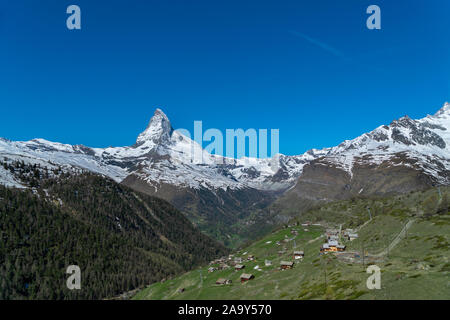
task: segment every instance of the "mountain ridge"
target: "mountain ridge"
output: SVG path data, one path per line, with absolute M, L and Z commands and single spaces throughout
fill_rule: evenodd
M 402 193 L 437 185 L 450 185 L 450 105 L 447 101 L 436 113 L 417 120 L 405 116 L 393 121 L 388 125 L 382 125 L 351 140 L 346 140 L 336 146 L 322 149 L 312 149 L 300 155 L 290 156 L 279 154 L 267 159 L 249 158 L 234 159 L 208 153 L 201 145 L 173 129 L 169 119 L 160 108 L 156 109 L 145 130 L 138 136 L 134 145 L 123 147 L 91 148 L 81 145 L 68 145 L 37 138 L 23 143 L 0 138 L 0 156 L 9 161 L 23 161 L 30 164 L 57 165 L 70 170 L 75 168 L 100 174 L 150 195 L 158 196 L 172 203 L 200 226 L 211 231 L 215 225 L 224 224 L 219 238 L 226 239 L 237 233 L 246 234 L 241 225 L 254 225 L 256 216 L 264 207 L 279 198 L 278 203 L 285 201 L 284 205 L 300 212 L 316 202 L 329 201 L 362 195 L 381 195 L 385 193 Z M 0 173 L 0 183 L 14 187 L 26 187 L 15 177 L 3 169 Z M 193 161 L 192 154 L 200 154 L 203 160 L 200 164 Z M 291 205 L 293 201 L 302 202 L 304 206 Z

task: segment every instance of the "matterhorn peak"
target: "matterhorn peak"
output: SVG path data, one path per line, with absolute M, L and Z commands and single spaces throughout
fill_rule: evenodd
M 169 141 L 171 135 L 173 131 L 170 121 L 166 115 L 161 109 L 157 108 L 154 113 L 145 131 L 140 134 L 137 139 L 136 144 L 141 145 L 149 141 L 154 142 L 152 143 L 159 144 Z
M 450 115 L 450 104 L 449 102 L 445 102 L 443 106 L 435 115 L 436 116 L 446 115 Z

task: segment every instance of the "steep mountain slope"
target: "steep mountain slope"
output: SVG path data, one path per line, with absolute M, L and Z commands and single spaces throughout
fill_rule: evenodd
M 260 229 L 261 224 L 270 224 L 284 220 L 283 216 L 304 210 L 320 202 L 347 198 L 357 195 L 383 195 L 389 193 L 401 193 L 449 183 L 450 175 L 450 106 L 447 102 L 435 115 L 416 120 L 405 117 L 382 126 L 353 140 L 346 141 L 335 147 L 318 150 L 314 149 L 297 156 L 277 155 L 269 159 L 232 159 L 208 153 L 199 144 L 173 129 L 169 119 L 160 109 L 156 110 L 146 130 L 139 135 L 134 145 L 126 147 L 91 148 L 80 145 L 71 146 L 38 139 L 25 142 L 15 142 L 0 138 L 0 155 L 6 162 L 18 160 L 31 164 L 57 165 L 67 170 L 82 169 L 104 175 L 142 192 L 164 198 L 172 203 L 205 231 L 228 244 L 253 236 L 249 229 Z M 10 186 L 21 187 L 20 182 L 3 169 L 0 173 L 0 183 Z M 280 196 L 284 195 L 268 210 L 262 210 Z M 274 214 L 280 216 L 273 221 Z M 237 234 L 239 239 L 232 239 Z
M 161 110 L 157 109 L 146 130 L 139 135 L 135 144 L 127 147 L 91 148 L 81 145 L 69 145 L 51 142 L 43 139 L 36 139 L 25 142 L 15 142 L 0 138 L 0 156 L 5 156 L 14 160 L 19 159 L 31 163 L 49 162 L 63 166 L 70 166 L 77 167 L 108 176 L 119 182 L 132 173 L 143 180 L 157 191 L 159 184 L 165 184 L 198 189 L 203 188 L 212 190 L 223 189 L 240 189 L 251 188 L 259 190 L 282 190 L 290 187 L 300 174 L 303 166 L 310 161 L 326 153 L 324 151 L 312 150 L 300 156 L 291 156 L 277 155 L 270 159 L 259 159 L 251 158 L 233 159 L 211 154 L 205 151 L 199 144 L 178 132 L 174 131 L 167 117 Z M 200 155 L 201 159 L 199 163 L 193 160 L 195 155 Z
M 164 282 L 156 282 L 135 295 L 134 299 L 164 299 L 209 300 L 256 299 L 347 300 L 356 299 L 365 300 L 438 299 L 445 300 L 450 297 L 450 289 L 448 285 L 450 242 L 450 187 L 443 187 L 396 196 L 375 199 L 363 198 L 333 202 L 309 211 L 289 223 L 232 254 L 231 259 L 226 262 L 230 268 L 219 268 L 220 264 L 214 262 Z M 339 242 L 346 245 L 346 252 L 319 255 L 320 248 L 326 241 L 324 233 L 327 228 L 340 229 L 353 228 L 358 234 L 358 239 L 350 241 L 342 236 Z M 381 290 L 369 290 L 366 285 L 369 275 L 366 271 L 369 264 L 374 264 L 381 268 Z M 234 258 L 241 258 L 245 269 L 238 271 L 234 270 Z M 281 270 L 280 261 L 290 261 L 295 264 L 291 270 Z M 244 283 L 240 283 L 240 276 L 244 273 L 254 274 L 254 279 Z M 298 260 L 292 259 L 295 250 L 304 251 L 304 257 Z M 215 282 L 220 278 L 232 280 L 231 284 L 219 285 Z M 372 219 L 368 216 L 367 207 L 372 211 Z M 407 234 L 402 232 L 407 224 L 409 228 Z M 210 267 L 217 268 L 212 272 L 207 272 Z M 255 260 L 247 259 L 252 254 Z M 307 227 L 300 225 L 307 222 Z
M 422 170 L 424 174 L 428 175 L 435 183 L 448 184 L 449 180 L 450 132 L 450 104 L 446 103 L 434 116 L 428 116 L 419 120 L 413 120 L 407 116 L 394 121 L 388 126 L 384 125 L 351 141 L 346 141 L 336 147 L 330 149 L 325 158 L 328 163 L 332 163 L 340 169 L 346 171 L 350 178 L 353 178 L 353 167 L 358 166 L 370 165 L 381 166 L 387 162 L 392 166 L 397 166 L 401 165 Z
M 166 201 L 136 192 L 107 178 L 89 173 L 68 172 L 58 168 L 51 169 L 39 166 L 31 166 L 17 162 L 0 164 L 6 170 L 13 173 L 14 178 L 30 189 L 13 189 L 0 186 L 0 282 L 0 299 L 97 299 L 110 297 L 184 271 L 228 252 L 224 247 L 200 232 L 176 209 Z M 71 291 L 65 287 L 66 267 L 75 264 L 81 268 L 82 289 Z
M 325 156 L 314 160 L 304 166 L 303 171 L 295 186 L 274 203 L 272 209 L 287 215 L 291 215 L 306 210 L 317 203 L 350 198 L 356 196 L 372 195 L 379 196 L 395 193 L 404 193 L 416 190 L 422 190 L 437 185 L 450 185 L 450 104 L 446 103 L 435 115 L 416 120 L 411 119 L 407 116 L 394 121 L 389 126 L 384 125 L 353 140 L 346 141 L 339 145 L 330 149 Z
M 145 131 L 139 135 L 135 144 L 129 147 L 91 148 L 80 145 L 73 146 L 50 142 L 42 139 L 36 139 L 26 142 L 15 142 L 0 138 L 0 156 L 7 162 L 20 160 L 28 164 L 38 164 L 50 166 L 60 166 L 66 170 L 81 169 L 104 175 L 144 193 L 157 196 L 169 201 L 182 211 L 203 230 L 228 244 L 233 243 L 249 236 L 242 226 L 248 224 L 247 218 L 254 210 L 258 210 L 270 204 L 278 194 L 292 185 L 306 163 L 317 156 L 313 151 L 300 156 L 292 157 L 278 155 L 272 159 L 232 159 L 210 154 L 194 141 L 174 131 L 167 116 L 158 108 Z M 5 172 L 0 175 L 0 181 L 10 186 L 21 186 L 9 173 Z M 201 155 L 202 161 L 198 163 L 193 161 L 193 155 Z

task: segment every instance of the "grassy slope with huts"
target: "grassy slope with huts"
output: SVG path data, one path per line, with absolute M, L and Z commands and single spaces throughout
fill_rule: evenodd
M 437 189 L 378 199 L 361 198 L 331 203 L 314 209 L 295 219 L 287 225 L 234 253 L 232 260 L 226 262 L 230 268 L 209 273 L 207 269 L 218 265 L 206 265 L 169 280 L 152 284 L 137 294 L 133 299 L 450 299 L 449 256 L 450 216 L 448 212 L 450 193 L 450 187 Z M 352 228 L 357 230 L 358 239 L 351 241 L 341 238 L 340 242 L 348 246 L 343 254 L 330 253 L 319 255 L 320 246 L 325 242 L 324 231 L 328 228 L 338 228 L 342 223 L 342 229 Z M 371 275 L 366 272 L 368 264 L 375 264 L 381 268 L 381 289 L 369 290 L 366 286 L 367 278 Z M 303 250 L 306 254 L 301 261 L 297 260 L 292 270 L 280 270 L 280 262 L 284 260 L 293 261 L 292 254 L 294 250 Z M 243 257 L 245 270 L 235 271 L 231 264 L 235 257 Z M 242 273 L 252 273 L 256 278 L 245 283 L 241 283 L 239 278 Z M 218 278 L 232 279 L 232 284 L 222 285 L 214 284 Z M 244 261 L 249 254 L 256 256 L 255 261 Z M 306 221 L 319 225 L 301 226 Z M 405 226 L 409 220 L 413 220 L 405 233 Z M 272 266 L 265 266 L 265 260 L 271 260 Z M 397 237 L 396 245 L 387 250 Z M 258 265 L 262 271 L 253 269 Z M 286 253 L 279 254 L 284 248 Z M 368 208 L 372 217 L 370 221 Z

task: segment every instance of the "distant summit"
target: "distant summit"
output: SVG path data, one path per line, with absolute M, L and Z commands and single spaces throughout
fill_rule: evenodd
M 443 106 L 435 115 L 436 116 L 446 115 L 450 115 L 450 103 L 448 102 L 446 102 Z
M 166 142 L 168 142 L 173 131 L 170 121 L 166 115 L 161 109 L 157 108 L 154 113 L 154 114 L 149 123 L 145 131 L 142 132 L 138 137 L 136 143 L 137 145 L 141 145 L 149 141 L 155 144 L 160 144 Z

